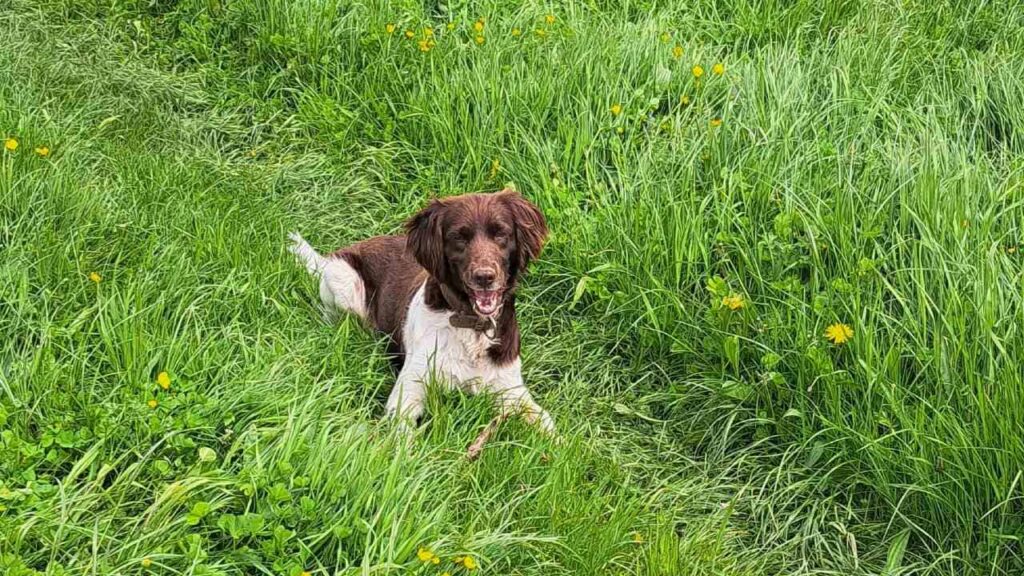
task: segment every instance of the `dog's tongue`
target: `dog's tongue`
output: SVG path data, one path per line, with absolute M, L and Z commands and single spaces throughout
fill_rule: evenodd
M 496 311 L 498 303 L 498 292 L 493 290 L 487 291 L 480 290 L 473 293 L 475 307 L 477 312 L 482 315 L 487 316 L 491 315 Z

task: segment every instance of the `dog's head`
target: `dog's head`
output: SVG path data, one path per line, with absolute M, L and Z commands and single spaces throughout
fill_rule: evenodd
M 514 290 L 519 276 L 540 253 L 547 234 L 546 222 L 540 211 L 516 191 L 505 190 L 491 194 L 472 194 L 433 201 L 407 222 L 408 248 L 417 260 L 436 280 L 468 301 L 477 315 L 484 317 L 497 317 L 505 300 Z

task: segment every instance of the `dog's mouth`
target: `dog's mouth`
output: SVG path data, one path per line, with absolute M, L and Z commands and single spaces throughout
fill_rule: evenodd
M 502 290 L 470 290 L 470 294 L 474 310 L 479 316 L 488 317 L 493 316 L 499 309 Z

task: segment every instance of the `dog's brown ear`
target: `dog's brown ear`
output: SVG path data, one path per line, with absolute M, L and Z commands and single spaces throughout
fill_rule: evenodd
M 519 269 L 524 270 L 529 263 L 537 258 L 540 254 L 548 234 L 548 230 L 544 216 L 537 207 L 516 191 L 507 189 L 499 193 L 506 204 L 512 212 L 515 224 Z
M 432 200 L 429 205 L 409 219 L 405 225 L 407 233 L 407 250 L 412 254 L 416 261 L 436 279 L 442 283 L 446 281 L 446 270 L 443 238 L 442 215 L 447 206 L 440 200 Z

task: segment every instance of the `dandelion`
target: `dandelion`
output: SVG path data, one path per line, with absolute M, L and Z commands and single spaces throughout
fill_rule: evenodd
M 475 40 L 476 44 L 481 45 L 485 44 L 485 39 L 483 35 L 476 35 Z
M 415 36 L 415 32 L 411 30 L 406 30 L 404 34 L 407 39 L 413 39 Z
M 432 42 L 427 39 L 423 39 L 418 42 L 418 46 L 420 51 L 425 53 L 429 51 L 432 46 Z
M 479 33 L 483 31 L 485 26 L 484 22 L 482 19 L 478 19 L 473 25 L 473 29 L 477 32 Z
M 393 34 L 396 28 L 395 24 L 391 23 L 387 23 L 385 27 L 385 30 L 388 35 Z
M 699 65 L 695 65 L 692 69 L 692 73 L 695 78 L 700 78 L 704 73 L 704 69 Z
M 300 573 L 300 576 L 311 576 L 311 572 L 307 570 L 305 570 Z
M 148 400 L 147 404 L 150 409 L 156 409 L 158 405 L 158 401 L 155 399 L 152 399 Z
M 37 155 L 44 158 L 49 156 L 50 152 L 49 148 L 45 146 L 35 147 L 34 151 Z
M 644 540 L 642 536 L 639 532 L 634 532 L 633 536 L 632 537 L 633 542 L 637 544 L 641 544 L 645 541 Z
M 518 28 L 513 28 L 510 34 L 514 37 L 519 37 L 521 34 L 521 30 Z
M 617 116 L 621 114 L 622 110 L 622 106 L 618 103 L 616 103 L 611 106 L 610 111 L 613 116 Z
M 670 41 L 671 37 L 669 33 L 667 32 L 662 32 L 659 38 L 661 42 L 666 43 Z
M 712 73 L 716 75 L 723 75 L 725 70 L 724 65 L 721 63 L 717 63 L 713 65 L 712 69 Z
M 713 128 L 717 128 L 721 126 L 722 124 L 722 119 L 717 117 L 710 120 L 710 126 Z
M 433 552 L 426 548 L 420 547 L 417 552 L 417 557 L 421 562 L 426 563 L 431 563 L 435 564 L 439 563 L 440 559 Z
M 624 127 L 620 126 L 616 128 L 616 133 L 621 135 L 622 134 L 624 133 Z
M 149 568 L 152 564 L 152 560 L 148 557 L 144 557 L 141 561 L 141 564 L 143 568 Z
M 539 37 L 544 37 L 547 35 L 547 31 L 539 28 L 535 30 L 535 34 Z
M 100 275 L 96 272 L 90 272 L 89 276 L 88 274 L 88 279 L 93 282 L 97 284 L 101 282 L 102 279 Z
M 171 381 L 169 376 L 167 372 L 163 371 L 158 374 L 156 381 L 162 390 L 168 390 L 171 385 Z
M 726 296 L 722 298 L 722 305 L 728 308 L 733 311 L 741 309 L 745 306 L 745 302 L 742 296 L 737 294 L 731 294 L 733 295 Z
M 424 29 L 423 33 L 425 38 L 430 38 L 434 36 L 434 31 L 432 27 L 428 27 Z
M 545 17 L 545 21 L 548 25 L 552 25 L 554 24 L 556 20 L 555 16 L 551 14 L 547 14 Z
M 463 557 L 462 565 L 468 570 L 475 570 L 478 566 L 474 558 L 470 556 Z
M 690 104 L 690 97 L 685 94 L 680 97 L 680 103 L 685 106 Z
M 676 44 L 672 50 L 672 54 L 675 59 L 680 59 L 683 55 L 684 51 L 682 45 Z
M 826 339 L 837 345 L 841 345 L 852 339 L 854 335 L 853 329 L 847 324 L 837 322 L 827 327 L 825 334 Z
M 448 24 L 447 22 L 446 29 L 449 31 L 454 31 L 456 27 L 456 24 L 453 22 L 449 22 Z
M 4 143 L 4 146 L 7 151 L 12 153 L 16 151 L 19 145 L 18 139 L 13 138 L 7 138 Z

